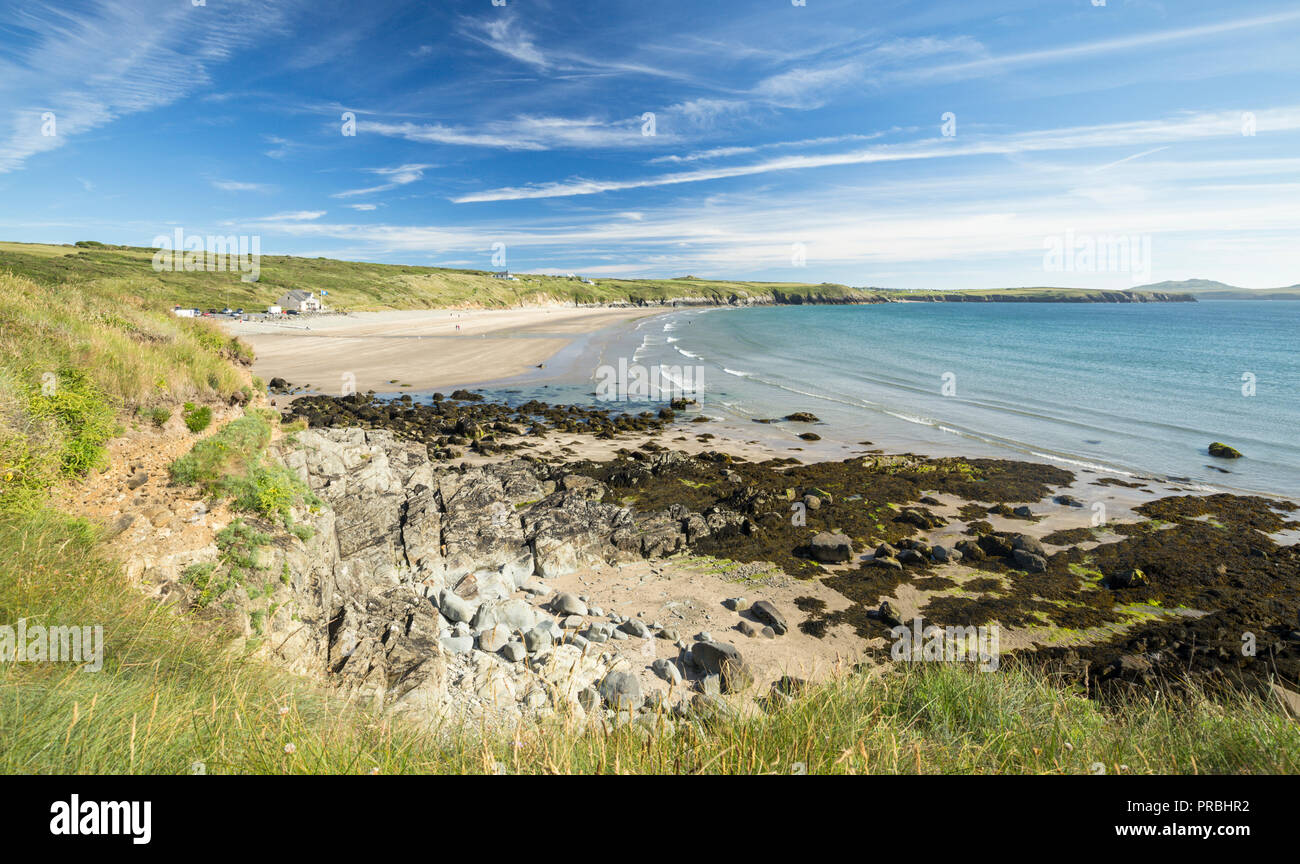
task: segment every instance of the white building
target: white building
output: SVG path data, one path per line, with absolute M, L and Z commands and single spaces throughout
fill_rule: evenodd
M 312 291 L 292 290 L 283 295 L 275 304 L 285 310 L 295 310 L 299 312 L 314 312 L 322 310 L 322 304 Z

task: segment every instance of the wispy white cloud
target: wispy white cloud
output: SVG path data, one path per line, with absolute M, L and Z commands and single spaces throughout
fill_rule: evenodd
M 650 164 L 660 164 L 664 163 L 679 164 L 726 158 L 772 149 L 793 149 L 876 139 L 884 136 L 884 131 L 866 134 L 852 134 L 802 139 L 791 141 L 766 142 L 749 146 L 737 146 L 721 147 L 679 155 L 665 155 L 648 160 Z
M 919 66 L 909 70 L 908 77 L 922 79 L 936 77 L 968 77 L 999 72 L 1016 67 L 1047 64 L 1134 49 L 1225 34 L 1241 30 L 1263 28 L 1294 21 L 1300 20 L 1300 10 L 1269 15 L 1237 18 L 1211 24 L 1138 34 L 1131 36 L 1066 45 L 1034 51 L 987 56 L 977 59 L 935 66 Z
M 332 198 L 344 198 L 372 194 L 389 190 L 416 182 L 423 179 L 424 171 L 436 166 L 429 164 L 419 164 L 409 163 L 398 166 L 370 169 L 370 173 L 386 178 L 386 182 L 374 186 L 343 191 L 332 194 Z
M 418 143 L 431 143 L 513 150 L 541 151 L 562 148 L 584 149 L 593 148 L 620 148 L 646 146 L 649 141 L 640 131 L 641 121 L 639 117 L 608 121 L 592 117 L 570 118 L 550 116 L 522 115 L 513 118 L 489 121 L 476 128 L 435 123 L 395 123 L 367 120 L 358 121 L 358 132 L 399 138 Z
M 1241 112 L 1216 112 L 1180 116 L 1162 121 L 1140 121 L 989 136 L 967 135 L 962 141 L 955 138 L 924 139 L 916 142 L 835 153 L 785 156 L 741 165 L 722 166 L 625 180 L 600 180 L 578 179 L 488 190 L 452 198 L 457 203 L 554 198 L 684 184 L 794 170 L 875 163 L 1019 154 L 1179 141 L 1241 134 Z M 1255 113 L 1261 128 L 1300 130 L 1300 107 L 1291 107 Z
M 268 191 L 271 187 L 265 184 L 252 182 L 218 179 L 210 180 L 210 184 L 215 188 L 222 191 L 235 192 L 252 191 L 263 192 Z
M 6 24 L 32 34 L 0 57 L 0 173 L 17 170 L 32 156 L 62 146 L 67 141 L 127 115 L 168 105 L 211 85 L 207 67 L 230 57 L 235 50 L 249 45 L 249 35 L 277 32 L 292 4 L 269 5 L 248 0 L 234 0 L 202 7 L 162 0 L 138 0 L 130 3 L 102 4 L 74 11 L 59 3 L 36 2 L 6 10 Z M 43 114 L 54 115 L 53 133 Z
M 268 216 L 244 221 L 267 223 L 276 223 L 310 221 L 317 220 L 326 215 L 328 211 L 320 210 L 302 210 L 300 211 L 285 211 Z
M 502 10 L 493 18 L 476 17 L 462 19 L 462 32 L 470 39 L 541 74 L 569 77 L 576 75 L 633 75 L 690 81 L 692 76 L 680 69 L 662 68 L 623 57 L 616 59 L 607 59 L 561 48 L 539 46 L 537 37 L 509 10 Z

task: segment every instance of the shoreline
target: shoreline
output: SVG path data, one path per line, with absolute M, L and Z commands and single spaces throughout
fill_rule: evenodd
M 551 589 L 581 592 L 645 621 L 662 621 L 672 608 L 697 610 L 680 623 L 724 636 L 771 670 L 782 664 L 813 676 L 855 656 L 879 660 L 888 649 L 890 621 L 919 618 L 942 627 L 997 626 L 1003 649 L 1066 664 L 1084 685 L 1103 680 L 1123 686 L 1144 686 L 1156 665 L 1165 676 L 1180 675 L 1195 659 L 1198 674 L 1231 675 L 1232 640 L 1220 632 L 1254 632 L 1292 642 L 1295 557 L 1286 550 L 1300 539 L 1296 501 L 1194 493 L 1158 484 L 1130 487 L 1099 476 L 1021 460 L 930 458 L 913 454 L 857 453 L 841 461 L 808 462 L 715 435 L 682 416 L 611 426 L 611 413 L 526 403 L 522 409 L 459 397 L 428 406 L 356 398 L 295 401 L 293 411 L 320 434 L 377 446 L 391 434 L 427 451 L 437 470 L 459 478 L 499 474 L 508 500 L 497 509 L 521 513 L 524 533 L 562 524 L 604 551 L 605 564 L 539 571 Z M 776 600 L 797 638 L 767 643 L 723 599 L 755 596 Z M 559 484 L 551 494 L 512 492 L 516 472 L 534 472 Z M 589 504 L 627 527 L 623 532 L 587 526 Z M 617 563 L 629 544 L 645 565 L 627 571 Z M 1143 662 L 1123 660 L 1147 652 L 1146 644 L 1171 647 Z M 822 557 L 818 543 L 835 542 L 833 557 Z M 553 554 L 550 542 L 527 546 L 539 554 Z M 1280 580 L 1285 598 L 1265 592 Z M 1286 674 L 1300 673 L 1288 658 Z
M 257 356 L 253 370 L 265 380 L 285 379 L 294 389 L 272 394 L 288 403 L 305 395 L 333 395 L 372 391 L 380 398 L 412 397 L 425 402 L 434 391 L 461 388 L 486 392 L 489 398 L 526 392 L 549 404 L 590 404 L 618 410 L 617 403 L 601 406 L 591 400 L 589 372 L 616 357 L 637 358 L 641 327 L 651 320 L 687 310 L 664 307 L 535 307 L 509 310 L 455 310 L 389 311 L 306 317 L 292 325 L 240 322 L 222 325 L 254 346 Z M 709 404 L 703 412 L 711 421 L 699 427 L 740 450 L 797 458 L 802 462 L 834 461 L 869 452 L 947 457 L 1010 459 L 1056 466 L 1083 476 L 1109 477 L 1162 490 L 1161 494 L 1260 495 L 1291 501 L 1300 497 L 1275 490 L 1201 481 L 1020 442 L 991 441 L 938 424 L 908 435 L 906 429 L 883 429 L 865 422 L 861 432 L 846 431 L 834 423 L 760 422 Z M 790 399 L 790 410 L 815 409 L 816 396 L 803 400 Z M 952 441 L 936 441 L 922 433 L 939 429 Z M 801 440 L 799 434 L 814 431 L 824 436 L 818 441 Z M 623 406 L 630 411 L 659 408 L 638 403 Z
M 504 310 L 436 310 L 371 312 L 303 317 L 290 324 L 255 321 L 221 322 L 225 331 L 248 342 L 256 353 L 253 372 L 268 381 L 278 377 L 305 388 L 304 393 L 384 392 L 411 392 L 463 386 L 470 382 L 507 380 L 545 363 L 575 340 L 624 321 L 661 314 L 663 309 L 546 307 Z

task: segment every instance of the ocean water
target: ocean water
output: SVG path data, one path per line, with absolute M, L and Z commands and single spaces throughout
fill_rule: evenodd
M 1174 479 L 1195 488 L 1300 495 L 1300 301 L 1210 301 L 1172 304 L 902 304 L 683 310 L 641 320 L 575 345 L 554 360 L 551 372 L 525 382 L 528 395 L 591 403 L 597 368 L 618 364 L 686 366 L 699 378 L 702 409 L 730 432 L 835 459 L 863 449 L 862 440 L 887 450 L 1045 460 L 1073 468 Z M 810 411 L 824 421 L 812 427 L 796 423 L 756 424 L 753 419 L 780 417 L 795 411 Z M 1228 461 L 1207 456 L 1211 441 L 1223 441 L 1243 452 L 1245 458 Z M 810 445 L 795 436 L 813 430 L 824 440 Z

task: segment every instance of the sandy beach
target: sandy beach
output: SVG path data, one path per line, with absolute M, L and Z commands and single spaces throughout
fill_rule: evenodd
M 357 391 L 390 391 L 402 386 L 415 390 L 466 385 L 514 376 L 542 363 L 579 336 L 631 319 L 660 313 L 655 309 L 553 307 L 503 310 L 449 310 L 387 311 L 291 318 L 282 322 L 240 321 L 225 324 L 227 331 L 251 344 L 257 354 L 253 372 L 268 381 L 275 376 L 322 393 L 337 393 L 346 374 Z

